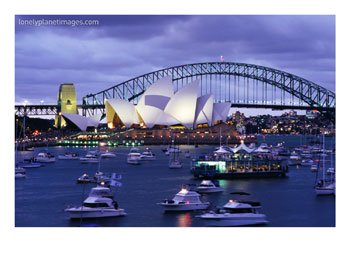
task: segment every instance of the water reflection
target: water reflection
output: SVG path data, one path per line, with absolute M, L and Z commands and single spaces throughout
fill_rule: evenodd
M 192 220 L 191 216 L 189 212 L 181 214 L 179 214 L 177 218 L 177 226 L 180 227 L 188 227 L 192 226 Z

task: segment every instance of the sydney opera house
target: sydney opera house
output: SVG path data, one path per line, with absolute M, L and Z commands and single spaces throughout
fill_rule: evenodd
M 97 127 L 101 124 L 107 124 L 108 128 L 126 128 L 137 127 L 144 128 L 167 127 L 180 127 L 190 129 L 196 128 L 199 126 L 211 126 L 226 120 L 231 104 L 229 103 L 214 103 L 213 95 L 209 94 L 203 95 L 199 95 L 199 79 L 188 84 L 174 93 L 171 77 L 164 77 L 146 89 L 144 93 L 140 96 L 136 105 L 126 100 L 118 99 L 105 99 L 105 118 L 101 119 L 102 115 L 95 115 L 91 117 L 84 117 L 77 114 L 67 113 L 62 112 L 62 115 L 67 122 L 73 124 L 81 130 L 85 131 L 90 127 Z

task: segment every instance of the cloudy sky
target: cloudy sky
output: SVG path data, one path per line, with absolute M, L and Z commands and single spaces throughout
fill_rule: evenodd
M 42 99 L 46 103 L 56 103 L 58 88 L 61 83 L 70 82 L 75 83 L 79 102 L 84 95 L 97 92 L 139 75 L 167 67 L 189 63 L 219 61 L 222 54 L 226 61 L 251 63 L 271 67 L 289 72 L 305 78 L 335 92 L 335 16 L 244 16 L 240 15 L 230 16 L 219 15 L 195 16 L 146 15 L 139 16 L 118 15 L 120 16 L 16 16 L 15 55 L 15 78 L 16 82 L 15 93 L 16 104 L 27 100 L 32 104 L 39 104 Z M 53 19 L 67 19 L 98 20 L 98 25 L 86 26 L 37 26 L 23 25 L 32 19 Z

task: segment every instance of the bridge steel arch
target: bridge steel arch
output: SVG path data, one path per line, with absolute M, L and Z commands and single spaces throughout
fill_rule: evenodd
M 205 62 L 175 66 L 148 73 L 131 79 L 97 93 L 86 95 L 83 99 L 83 104 L 84 114 L 91 114 L 88 108 L 97 108 L 101 109 L 105 99 L 116 98 L 124 99 L 137 103 L 139 96 L 152 84 L 159 79 L 168 76 L 172 76 L 173 84 L 175 92 L 187 83 L 196 79 L 200 79 L 201 95 L 210 93 L 214 95 L 214 102 L 231 102 L 233 107 L 248 107 L 280 109 L 316 109 L 323 113 L 331 114 L 335 114 L 335 93 L 321 86 L 303 78 L 290 73 L 268 67 L 251 64 L 231 62 Z

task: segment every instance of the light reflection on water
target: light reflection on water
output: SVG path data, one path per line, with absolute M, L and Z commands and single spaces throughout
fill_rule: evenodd
M 188 227 L 192 226 L 192 218 L 189 212 L 187 212 L 185 213 L 179 214 L 177 218 L 177 226 L 180 227 Z

